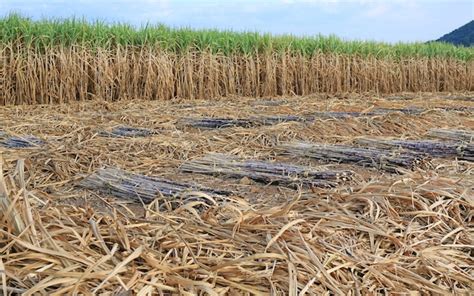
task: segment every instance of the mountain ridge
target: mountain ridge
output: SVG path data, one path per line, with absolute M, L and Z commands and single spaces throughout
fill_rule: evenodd
M 451 32 L 444 35 L 435 41 L 437 41 L 444 42 L 454 44 L 454 45 L 473 46 L 474 44 L 474 19 L 466 24 L 456 29 Z

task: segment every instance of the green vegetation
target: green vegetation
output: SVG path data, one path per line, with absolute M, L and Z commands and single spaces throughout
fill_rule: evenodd
M 287 52 L 299 53 L 309 57 L 318 52 L 340 54 L 353 54 L 363 56 L 374 56 L 378 58 L 425 57 L 452 58 L 465 61 L 474 59 L 474 49 L 436 42 L 428 43 L 405 43 L 391 44 L 369 41 L 348 41 L 332 36 L 327 36 L 298 37 L 290 35 L 281 35 L 277 36 L 252 32 L 242 32 L 211 30 L 195 30 L 188 28 L 172 28 L 162 25 L 147 25 L 140 28 L 136 28 L 127 24 L 116 24 L 110 25 L 99 21 L 92 23 L 77 19 L 57 19 L 34 21 L 16 14 L 12 14 L 0 19 L 0 44 L 17 44 L 21 47 L 31 48 L 41 51 L 57 46 L 68 46 L 77 45 L 95 48 L 113 48 L 117 46 L 145 46 L 158 47 L 165 50 L 178 53 L 194 50 L 202 51 L 209 50 L 214 53 L 251 55 L 259 53 L 274 52 L 278 53 Z

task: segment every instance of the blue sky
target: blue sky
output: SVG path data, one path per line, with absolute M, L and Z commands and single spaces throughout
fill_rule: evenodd
M 289 33 L 297 35 L 335 34 L 346 39 L 367 39 L 391 42 L 404 41 L 425 41 L 435 39 L 472 20 L 474 15 L 474 0 L 363 0 L 263 0 L 259 1 L 241 0 L 227 1 L 205 0 L 111 0 L 107 1 L 93 0 L 52 0 L 48 1 L 28 0 L 0 0 L 0 15 L 15 11 L 34 18 L 51 17 L 67 17 L 71 16 L 84 17 L 89 20 L 100 19 L 112 22 L 120 21 L 140 25 L 148 22 L 155 23 L 159 22 L 173 26 L 186 26 L 198 28 L 215 28 L 269 32 L 276 34 Z

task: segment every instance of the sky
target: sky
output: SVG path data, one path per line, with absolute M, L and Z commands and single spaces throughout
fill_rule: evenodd
M 95 0 L 51 0 L 47 1 L 31 0 L 0 0 L 0 15 L 5 15 L 13 11 L 35 19 L 55 17 L 63 18 L 72 16 L 94 20 L 98 19 L 110 22 L 127 22 L 137 26 L 147 23 L 161 23 L 176 27 L 209 28 L 230 29 L 238 31 L 256 31 L 277 34 L 291 34 L 308 36 L 318 34 L 328 35 L 334 34 L 345 39 L 372 40 L 391 42 L 399 42 L 426 41 L 436 39 L 474 19 L 474 0 L 329 0 L 230 0 L 226 1 L 208 0 L 112 0 L 105 1 Z

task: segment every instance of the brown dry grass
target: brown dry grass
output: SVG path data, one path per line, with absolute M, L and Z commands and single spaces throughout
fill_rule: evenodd
M 172 54 L 150 49 L 136 49 L 120 47 L 114 50 L 97 49 L 93 50 L 79 47 L 67 48 L 55 48 L 41 54 L 25 49 L 16 49 L 3 45 L 0 49 L 2 87 L 0 89 L 0 105 L 64 103 L 97 98 L 113 101 L 126 99 L 167 100 L 174 98 L 199 99 L 213 99 L 232 96 L 264 97 L 270 96 L 305 95 L 314 93 L 357 92 L 395 93 L 405 91 L 474 91 L 474 63 L 446 59 L 430 58 L 393 60 L 329 54 L 318 54 L 311 58 L 294 54 L 267 54 L 254 57 L 238 55 L 228 56 L 205 53 Z
M 2 129 L 14 135 L 34 134 L 47 141 L 49 146 L 25 150 L 3 150 L 3 172 L 0 182 L 0 198 L 3 215 L 0 224 L 0 268 L 6 271 L 0 275 L 5 293 L 50 294 L 122 294 L 127 290 L 134 294 L 268 295 L 371 294 L 469 294 L 474 288 L 473 259 L 474 167 L 472 162 L 434 159 L 428 166 L 400 175 L 388 174 L 372 169 L 348 166 L 356 175 L 353 181 L 337 188 L 305 190 L 294 190 L 212 177 L 183 174 L 176 169 L 183 161 L 212 152 L 230 153 L 242 156 L 317 165 L 315 161 L 275 156 L 275 146 L 284 141 L 299 140 L 329 143 L 346 143 L 358 136 L 376 135 L 419 139 L 431 128 L 474 129 L 473 112 L 435 109 L 441 106 L 474 106 L 474 102 L 450 101 L 438 98 L 445 95 L 418 94 L 415 99 L 393 102 L 374 96 L 325 97 L 319 96 L 286 99 L 272 103 L 244 98 L 224 101 L 168 102 L 137 101 L 118 103 L 92 102 L 58 106 L 1 107 Z M 173 211 L 158 211 L 155 202 L 145 207 L 73 187 L 79 177 L 107 164 L 133 171 L 178 180 L 193 180 L 210 187 L 229 189 L 250 202 L 239 205 L 215 206 L 200 214 L 187 204 Z M 321 110 L 360 111 L 376 107 L 402 108 L 414 105 L 428 110 L 420 115 L 389 114 L 367 118 L 317 120 L 313 123 L 284 123 L 273 126 L 200 131 L 178 125 L 182 116 L 215 116 L 242 117 L 259 115 L 292 114 Z M 126 124 L 156 129 L 160 135 L 133 139 L 115 139 L 99 137 L 97 132 L 118 124 Z

